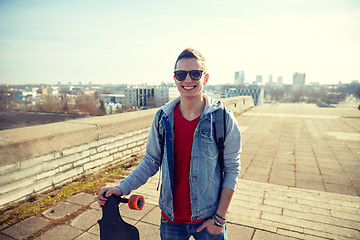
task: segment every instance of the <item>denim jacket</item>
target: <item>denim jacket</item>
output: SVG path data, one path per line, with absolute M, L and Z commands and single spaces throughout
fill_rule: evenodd
M 205 96 L 206 101 L 206 105 L 194 133 L 193 144 L 191 155 L 190 175 L 190 197 L 192 212 L 191 221 L 208 217 L 215 214 L 219 201 L 219 191 L 222 186 L 230 189 L 235 190 L 240 167 L 241 136 L 237 122 L 233 114 L 228 109 L 226 112 L 226 126 L 224 156 L 224 179 L 220 187 L 220 167 L 217 159 L 218 152 L 214 137 L 214 131 L 212 122 L 215 121 L 215 116 L 214 111 L 221 107 L 222 102 L 216 99 Z M 174 157 L 174 122 L 174 108 L 181 99 L 177 98 L 162 107 L 164 113 L 160 122 L 165 128 L 165 144 L 162 163 L 162 181 L 159 202 L 159 207 L 170 219 L 174 219 L 173 199 Z M 161 157 L 160 140 L 158 130 L 158 120 L 160 113 L 160 109 L 156 114 L 151 128 L 146 147 L 146 153 L 139 164 L 130 174 L 127 178 L 123 179 L 118 187 L 121 189 L 123 194 L 127 195 L 132 191 L 145 184 L 148 178 L 156 174 L 160 166 L 160 155 Z

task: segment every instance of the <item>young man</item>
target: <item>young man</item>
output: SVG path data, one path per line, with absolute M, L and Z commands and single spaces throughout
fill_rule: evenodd
M 188 239 L 191 235 L 196 239 L 226 239 L 226 214 L 235 189 L 240 167 L 240 159 L 241 137 L 237 122 L 233 114 L 227 110 L 225 116 L 226 134 L 225 132 L 223 179 L 221 179 L 220 166 L 218 159 L 218 151 L 214 136 L 214 130 L 213 123 L 215 119 L 214 111 L 221 108 L 222 102 L 204 95 L 203 90 L 209 79 L 209 75 L 206 71 L 205 59 L 200 53 L 193 49 L 187 48 L 180 54 L 175 64 L 174 80 L 180 94 L 179 98 L 175 99 L 164 106 L 157 112 L 147 141 L 146 154 L 142 159 L 140 163 L 131 173 L 128 177 L 122 180 L 119 186 L 112 188 L 103 188 L 96 198 L 100 206 L 105 204 L 107 199 L 102 196 L 106 192 L 107 197 L 111 195 L 127 195 L 142 185 L 159 170 L 160 164 L 162 168 L 162 180 L 159 204 L 161 211 L 161 221 L 160 232 L 162 240 L 177 240 Z M 165 130 L 165 143 L 162 151 L 161 147 L 158 122 Z

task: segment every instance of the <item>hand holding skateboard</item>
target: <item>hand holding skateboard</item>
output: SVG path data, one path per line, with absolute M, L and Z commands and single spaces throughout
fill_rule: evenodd
M 121 189 L 117 187 L 112 187 L 114 188 L 102 188 L 96 198 L 97 201 L 100 207 L 104 206 L 106 204 L 107 198 L 111 196 L 112 195 L 117 196 L 121 196 L 122 194 L 122 193 Z

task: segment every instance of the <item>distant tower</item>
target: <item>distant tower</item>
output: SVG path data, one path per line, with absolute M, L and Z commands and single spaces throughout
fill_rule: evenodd
M 269 78 L 269 83 L 271 86 L 273 82 L 272 81 L 272 75 L 270 73 Z
M 293 88 L 294 100 L 298 101 L 302 100 L 303 96 L 304 96 L 305 88 L 305 73 L 301 73 L 295 72 L 293 75 Z
M 256 82 L 258 85 L 262 85 L 262 75 L 257 75 L 256 78 Z
M 305 88 L 305 73 L 301 73 L 295 72 L 293 75 L 293 89 L 298 88 Z
M 235 72 L 235 79 L 234 84 L 237 85 L 245 85 L 245 80 L 244 71 L 239 71 Z
M 277 81 L 278 86 L 282 86 L 283 84 L 283 77 L 282 76 L 278 76 Z

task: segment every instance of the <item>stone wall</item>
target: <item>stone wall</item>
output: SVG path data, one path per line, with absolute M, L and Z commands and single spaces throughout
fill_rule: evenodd
M 133 154 L 138 154 L 144 151 L 148 134 L 157 108 L 148 110 L 74 120 L 65 122 L 0 131 L 0 209 L 11 203 L 14 203 L 24 199 L 32 194 L 41 192 L 70 181 L 82 175 L 97 171 L 110 164 L 120 163 Z M 252 98 L 247 96 L 222 99 L 225 105 L 237 114 L 254 106 Z

